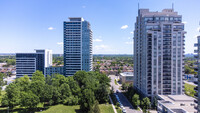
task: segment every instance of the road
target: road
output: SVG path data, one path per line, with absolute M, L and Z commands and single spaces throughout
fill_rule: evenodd
M 109 76 L 111 79 L 111 83 L 110 83 L 112 87 L 113 85 L 114 91 L 115 93 L 116 91 L 117 89 L 119 92 L 120 93 L 116 93 L 118 95 L 119 99 L 126 110 L 127 112 L 125 113 L 143 113 L 140 111 L 135 110 L 128 100 L 119 89 L 120 85 L 116 85 L 114 80 L 116 80 L 114 79 L 118 77 L 114 75 L 109 75 Z

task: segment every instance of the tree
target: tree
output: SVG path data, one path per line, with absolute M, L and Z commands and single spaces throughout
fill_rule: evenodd
M 2 100 L 8 99 L 7 100 L 8 102 L 8 106 L 12 108 L 17 105 L 19 105 L 20 101 L 20 90 L 18 86 L 14 83 L 12 83 L 8 85 L 6 89 L 6 96 L 3 96 L 6 98 Z
M 109 100 L 108 96 L 110 92 L 110 91 L 109 87 L 104 84 L 100 84 L 98 89 L 97 90 L 95 94 L 96 94 L 96 99 L 101 103 L 108 102 L 108 98 Z
M 53 79 L 52 77 L 52 85 L 56 87 L 60 87 L 62 84 L 67 83 L 68 85 L 68 80 L 65 76 L 58 74 L 57 73 Z
M 91 110 L 95 102 L 95 98 L 94 93 L 91 89 L 84 89 L 82 93 L 82 96 L 80 100 L 80 108 L 82 111 L 83 112 L 87 112 Z
M 81 95 L 81 88 L 79 86 L 78 82 L 73 79 L 75 78 L 71 77 L 67 77 L 69 86 L 70 86 L 71 91 L 73 95 L 77 95 L 79 98 Z
M 52 84 L 52 80 L 51 76 L 47 75 L 45 79 L 46 84 L 51 85 Z
M 132 98 L 132 102 L 135 107 L 138 107 L 140 104 L 139 95 L 138 94 L 134 94 L 134 96 Z
M 65 83 L 60 86 L 60 87 L 62 98 L 63 102 L 64 100 L 65 99 L 71 96 L 72 95 L 71 90 L 68 84 Z
M 8 106 L 9 104 L 8 96 L 6 95 L 4 95 L 1 102 L 1 106 Z
M 38 105 L 40 101 L 38 96 L 37 96 L 31 92 L 25 93 L 27 92 L 22 92 L 21 95 L 21 100 L 20 105 L 25 107 L 28 108 L 33 108 L 37 107 L 37 103 Z
M 59 87 L 53 87 L 53 94 L 52 99 L 53 103 L 52 101 L 53 104 L 57 104 L 61 102 L 62 101 L 61 96 L 62 98 L 61 94 L 60 89 Z
M 114 87 L 112 85 L 111 90 L 111 94 L 115 93 L 114 92 Z
M 39 71 L 37 70 L 34 74 L 33 72 L 32 79 L 33 83 L 35 81 L 40 81 L 45 82 L 45 78 L 42 72 L 43 71 Z
M 100 113 L 100 110 L 98 101 L 95 101 L 94 107 L 92 109 L 89 113 Z
M 129 83 L 122 83 L 122 87 L 121 85 L 122 89 L 123 90 L 127 91 L 129 86 Z
M 2 73 L 0 73 L 0 96 L 1 94 L 1 90 L 4 85 L 6 85 L 6 83 L 3 79 L 5 75 Z
M 68 96 L 70 97 L 64 99 L 63 102 L 63 104 L 68 105 L 77 105 L 79 100 L 80 99 L 76 96 L 70 95 L 72 96 Z
M 116 103 L 117 109 L 120 107 L 120 103 L 118 102 Z
M 29 89 L 29 85 L 30 87 L 31 82 L 28 76 L 29 75 L 24 75 L 24 77 L 17 78 L 15 82 L 16 84 L 20 89 L 20 91 L 25 91 L 26 93 Z
M 42 101 L 40 102 L 50 102 L 53 96 L 53 86 L 51 85 L 45 84 L 44 86 L 44 90 L 46 91 L 42 91 L 42 98 L 41 96 Z
M 146 98 L 143 98 L 142 102 L 143 112 L 145 112 L 146 113 L 147 111 L 150 107 L 151 103 L 148 97 L 144 97 Z
M 42 102 L 44 98 L 43 99 L 43 95 L 45 91 L 44 86 L 45 88 L 45 83 L 42 81 L 38 80 L 36 81 L 32 81 L 30 85 L 30 90 L 36 95 L 40 98 L 40 102 Z

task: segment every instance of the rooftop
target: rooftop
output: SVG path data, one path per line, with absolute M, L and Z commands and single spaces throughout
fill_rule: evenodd
M 139 9 L 139 13 L 143 15 L 141 16 L 153 16 L 151 15 L 156 16 L 182 16 L 177 14 L 179 13 L 176 12 L 175 13 L 173 9 L 163 9 L 162 12 L 154 11 L 156 12 L 149 11 L 149 9 Z
M 122 76 L 133 76 L 133 72 L 124 72 L 119 74 Z
M 182 111 L 190 113 L 193 113 L 197 111 L 197 110 L 193 107 L 198 105 L 194 102 L 195 99 L 186 95 L 158 95 L 158 97 L 162 100 L 158 100 L 158 103 L 163 105 L 164 106 L 168 109 L 174 112 L 178 113 L 182 113 Z
M 69 17 L 70 21 L 83 21 L 85 20 L 81 17 Z

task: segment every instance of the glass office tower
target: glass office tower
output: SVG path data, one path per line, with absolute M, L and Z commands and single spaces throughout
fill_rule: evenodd
M 78 17 L 70 17 L 69 20 L 71 21 L 65 21 L 64 24 L 64 75 L 66 76 L 70 76 L 74 75 L 77 71 L 82 70 L 87 71 L 91 71 L 92 69 L 92 58 L 93 60 L 92 51 L 92 32 L 90 27 L 90 23 L 82 18 Z
M 36 50 L 35 49 L 36 53 L 16 53 L 16 77 L 23 77 L 25 75 L 29 75 L 27 76 L 31 77 L 33 73 L 37 70 L 42 71 L 44 75 L 45 69 L 47 67 L 52 66 L 52 50 Z

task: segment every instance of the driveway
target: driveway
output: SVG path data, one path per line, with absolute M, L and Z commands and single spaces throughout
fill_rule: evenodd
M 117 94 L 119 98 L 119 100 L 120 100 L 122 105 L 123 105 L 127 112 L 128 113 L 143 113 L 141 111 L 135 110 L 128 100 L 123 94 L 121 91 L 122 90 L 119 90 L 120 85 L 116 85 L 114 80 L 118 77 L 114 75 L 109 75 L 109 76 L 111 79 L 111 83 L 110 83 L 112 87 L 113 85 L 114 91 L 115 93 L 117 89 L 119 92 L 115 94 Z

